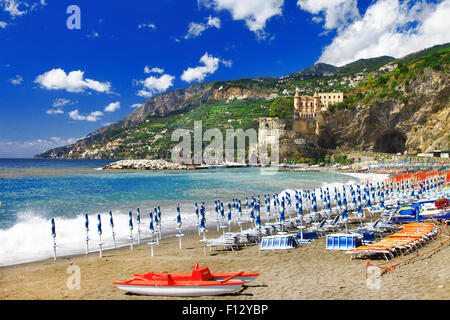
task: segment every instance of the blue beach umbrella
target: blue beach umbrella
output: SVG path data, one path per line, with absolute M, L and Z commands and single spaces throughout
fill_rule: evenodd
M 137 223 L 140 224 L 141 223 L 141 219 L 140 212 L 139 208 L 137 208 Z
M 250 213 L 250 219 L 253 224 L 254 218 L 255 220 L 254 211 L 254 207 L 252 207 Z
M 157 208 L 154 208 L 154 221 L 155 225 L 159 225 L 159 221 L 158 212 Z
M 56 236 L 56 232 L 55 221 L 53 217 L 51 220 L 51 229 L 52 237 L 55 238 Z
M 202 216 L 200 219 L 200 231 L 203 232 L 206 230 L 206 225 L 205 227 L 206 219 Z
M 181 228 L 182 224 L 181 218 L 180 209 L 179 205 L 177 205 L 177 227 L 180 228 Z
M 110 220 L 110 224 L 111 228 L 114 228 L 113 216 L 111 211 L 109 212 Z
M 313 213 L 317 213 L 317 206 L 315 200 L 313 203 Z
M 102 215 L 98 214 L 97 219 L 98 233 L 101 237 L 102 233 L 102 229 L 101 216 Z
M 342 219 L 345 221 L 347 221 L 348 217 L 347 209 L 345 207 L 343 210 Z
M 89 230 L 89 221 L 88 214 L 85 214 L 85 231 L 88 232 Z
M 282 207 L 280 210 L 280 223 L 282 226 L 282 232 L 284 229 L 284 223 L 285 221 L 284 210 Z
M 51 220 L 51 231 L 53 239 L 53 248 L 54 256 L 54 260 L 56 260 L 56 232 L 55 221 L 53 217 Z
M 225 219 L 224 210 L 223 204 L 221 201 L 220 207 L 219 207 L 221 219 L 223 220 Z
M 298 209 L 298 215 L 297 213 L 298 218 L 299 218 L 303 217 L 303 213 L 302 204 L 303 203 L 299 202 Z
M 162 222 L 161 215 L 161 210 L 159 205 L 157 208 L 158 218 L 159 224 L 163 223 Z
M 151 234 L 154 234 L 154 230 L 155 232 L 154 228 L 153 213 L 151 210 L 149 213 L 149 220 L 150 218 L 149 226 L 149 230 Z
M 133 224 L 132 217 L 132 213 L 133 212 L 129 211 L 129 226 L 130 230 L 133 230 Z
M 261 228 L 261 221 L 260 214 L 259 210 L 257 210 L 255 224 L 256 228 L 259 229 Z
M 195 212 L 197 220 L 197 224 L 198 223 L 200 218 L 199 215 L 199 211 L 197 203 L 195 203 Z

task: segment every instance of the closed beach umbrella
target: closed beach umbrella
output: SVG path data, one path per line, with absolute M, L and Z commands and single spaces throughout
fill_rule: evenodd
M 155 230 L 154 231 L 154 226 L 153 213 L 151 210 L 149 213 L 149 230 L 152 235 L 153 235 Z
M 225 219 L 224 210 L 223 203 L 221 203 L 220 209 L 221 219 L 224 220 Z
M 137 208 L 137 223 L 140 224 L 141 223 L 141 219 L 140 212 L 139 208 Z
M 55 221 L 53 217 L 51 220 L 51 229 L 52 237 L 55 238 L 56 236 L 56 232 Z
M 297 204 L 299 204 L 298 207 L 298 215 L 297 213 L 298 218 L 302 218 L 303 216 L 302 202 L 301 201 Z
M 101 216 L 102 215 L 98 214 L 97 219 L 98 233 L 101 237 L 102 233 L 102 229 Z
M 56 260 L 56 232 L 55 221 L 53 217 L 51 220 L 51 231 L 53 239 L 53 246 L 54 260 Z
M 87 212 L 85 215 L 85 223 L 86 239 L 86 254 L 90 253 L 89 252 L 89 238 L 88 234 L 89 230 L 89 220 Z
M 114 224 L 112 212 L 110 210 L 109 214 L 110 218 L 110 225 L 112 230 L 112 234 L 114 247 L 115 249 L 116 247 L 115 235 L 114 230 Z
M 199 220 L 199 212 L 197 203 L 195 203 L 195 212 L 197 219 L 197 223 Z
M 181 218 L 180 209 L 179 205 L 177 205 L 177 227 L 180 228 L 181 228 L 182 224 Z
M 159 225 L 159 221 L 158 212 L 157 208 L 154 208 L 154 221 L 155 225 Z
M 259 229 L 261 228 L 261 221 L 260 214 L 259 210 L 257 210 L 255 224 L 256 228 Z
M 109 212 L 110 220 L 110 224 L 111 228 L 114 228 L 113 216 L 111 211 Z
M 206 219 L 202 217 L 200 219 L 200 231 L 203 232 L 206 230 L 205 222 L 207 221 L 205 221 Z
M 132 217 L 132 213 L 133 212 L 129 211 L 129 226 L 130 230 L 133 230 L 133 224 Z

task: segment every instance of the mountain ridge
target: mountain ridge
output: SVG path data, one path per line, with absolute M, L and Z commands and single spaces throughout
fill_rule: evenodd
M 387 56 L 359 60 L 341 67 L 334 66 L 327 64 L 319 63 L 293 74 L 279 78 L 271 77 L 246 78 L 223 81 L 212 81 L 195 84 L 187 88 L 174 89 L 150 98 L 143 104 L 126 117 L 110 125 L 93 132 L 84 138 L 71 145 L 55 148 L 35 156 L 36 157 L 70 157 L 70 152 L 74 150 L 82 150 L 93 144 L 103 141 L 106 143 L 115 137 L 123 135 L 123 131 L 130 131 L 135 127 L 142 127 L 144 123 L 149 122 L 155 123 L 171 114 L 186 112 L 200 107 L 212 101 L 218 101 L 214 106 L 220 105 L 221 101 L 229 102 L 233 100 L 246 101 L 259 101 L 264 103 L 280 96 L 292 96 L 296 87 L 301 87 L 307 93 L 312 93 L 316 90 L 328 89 L 335 90 L 350 90 L 349 84 L 342 84 L 345 80 L 334 81 L 336 77 L 343 79 L 349 78 L 349 75 L 376 70 L 383 66 L 397 64 L 404 61 L 410 63 L 414 60 L 418 60 L 426 54 L 448 48 L 450 44 L 446 43 L 422 50 L 399 59 Z M 256 116 L 265 115 L 264 111 L 252 109 Z M 158 136 L 157 132 L 153 132 L 153 137 Z M 247 108 L 242 103 L 240 107 Z M 226 106 L 222 112 L 227 112 Z

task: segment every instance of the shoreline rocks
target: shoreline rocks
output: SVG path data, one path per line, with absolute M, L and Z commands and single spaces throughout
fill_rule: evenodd
M 103 167 L 104 170 L 163 170 L 190 170 L 195 169 L 191 166 L 183 165 L 164 160 L 159 159 L 157 160 L 122 160 L 115 162 Z

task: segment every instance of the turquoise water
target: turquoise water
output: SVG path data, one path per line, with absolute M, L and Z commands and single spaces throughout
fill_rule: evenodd
M 341 174 L 321 172 L 293 172 L 281 171 L 268 173 L 258 168 L 221 169 L 186 171 L 107 171 L 99 169 L 112 161 L 96 160 L 66 160 L 0 159 L 0 238 L 0 265 L 25 260 L 44 258 L 51 256 L 50 218 L 56 218 L 57 242 L 61 244 L 61 251 L 73 253 L 84 250 L 84 213 L 90 216 L 92 238 L 97 230 L 96 222 L 97 214 L 102 214 L 104 239 L 110 234 L 108 211 L 113 211 L 116 233 L 120 233 L 124 239 L 129 235 L 128 222 L 128 212 L 132 211 L 134 215 L 139 207 L 143 220 L 141 229 L 146 230 L 145 224 L 148 212 L 157 206 L 161 207 L 163 224 L 167 235 L 175 229 L 176 205 L 180 204 L 183 221 L 183 228 L 195 227 L 194 203 L 204 201 L 211 216 L 209 220 L 213 222 L 214 200 L 229 201 L 236 197 L 244 201 L 248 197 L 278 192 L 288 189 L 312 189 L 327 185 L 358 182 L 357 178 Z

